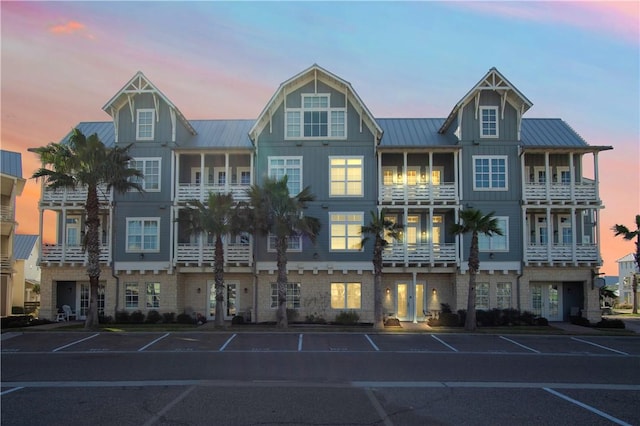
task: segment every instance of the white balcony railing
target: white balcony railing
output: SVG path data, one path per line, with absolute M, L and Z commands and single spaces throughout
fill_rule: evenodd
M 208 244 L 201 247 L 196 244 L 182 243 L 177 246 L 175 263 L 188 265 L 193 264 L 198 266 L 207 265 L 213 265 L 215 252 L 213 244 Z M 224 251 L 225 265 L 252 265 L 252 260 L 251 245 L 244 243 L 229 243 L 224 246 Z
M 42 263 L 79 263 L 86 264 L 88 255 L 84 250 L 82 246 L 68 246 L 47 244 L 42 246 Z M 109 263 L 111 258 L 110 247 L 109 245 L 102 245 L 99 259 L 100 263 Z
M 400 244 L 395 244 L 387 246 L 383 252 L 383 261 L 386 263 L 422 264 L 431 263 L 437 264 L 444 263 L 456 263 L 456 251 L 455 244 L 433 244 L 433 250 L 429 244 L 407 244 L 407 246 Z
M 235 201 L 249 201 L 246 192 L 250 187 L 250 185 L 232 184 L 227 186 L 222 185 L 187 183 L 180 183 L 177 190 L 176 201 L 181 202 L 185 202 L 193 200 L 198 200 L 203 201 L 207 198 L 209 193 L 217 193 L 221 194 L 230 193 L 233 195 Z
M 14 210 L 12 206 L 4 205 L 5 206 L 0 206 L 0 220 L 4 222 L 13 222 L 14 218 Z
M 596 186 L 594 182 L 573 183 L 573 196 L 570 184 L 562 183 L 554 183 L 550 184 L 548 190 L 546 183 L 526 183 L 524 189 L 524 199 L 528 201 L 564 201 L 587 202 L 594 202 L 598 201 L 596 195 Z
M 526 249 L 526 262 L 552 263 L 567 263 L 571 262 L 590 263 L 599 263 L 598 247 L 593 244 L 581 244 L 574 247 L 571 245 L 553 245 L 549 247 L 545 245 L 528 245 Z
M 435 203 L 452 203 L 456 201 L 457 197 L 455 183 L 442 183 L 438 185 L 380 185 L 379 190 L 380 196 L 379 200 L 381 204 L 412 204 Z
M 45 188 L 42 193 L 42 202 L 48 204 L 82 204 L 86 202 L 88 189 L 84 187 L 73 190 L 65 188 L 61 188 L 54 190 L 49 188 Z M 102 185 L 97 188 L 98 198 L 101 203 L 108 203 L 113 199 L 112 195 L 113 191 L 111 190 L 107 192 L 106 185 Z

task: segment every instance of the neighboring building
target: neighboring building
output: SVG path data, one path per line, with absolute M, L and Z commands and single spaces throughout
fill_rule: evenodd
M 373 321 L 373 274 L 371 245 L 360 250 L 360 227 L 370 221 L 370 212 L 385 208 L 389 219 L 406 224 L 401 241 L 391 244 L 384 253 L 384 312 L 405 321 L 421 321 L 446 302 L 455 310 L 466 308 L 470 236 L 454 236 L 449 230 L 462 209 L 471 206 L 487 213 L 493 210 L 505 235 L 480 238 L 481 271 L 478 276 L 478 309 L 513 308 L 532 311 L 553 321 L 564 320 L 576 308 L 592 321 L 600 318 L 598 292 L 592 284 L 601 265 L 598 217 L 603 206 L 598 191 L 598 154 L 612 147 L 590 146 L 561 119 L 523 119 L 532 104 L 493 67 L 454 107 L 447 118 L 385 119 L 375 118 L 350 83 L 315 64 L 281 84 L 256 120 L 190 120 L 140 72 L 135 75 L 104 107 L 112 122 L 83 122 L 76 126 L 86 134 L 96 133 L 106 145 L 132 145 L 133 166 L 143 171 L 145 193 L 104 194 L 102 216 L 102 284 L 99 307 L 110 315 L 121 309 L 214 315 L 212 240 L 191 235 L 176 221 L 190 199 L 204 200 L 209 192 L 232 192 L 238 201 L 246 198 L 245 189 L 267 177 L 287 176 L 292 194 L 309 185 L 316 198 L 304 213 L 318 218 L 323 226 L 315 244 L 303 238 L 288 241 L 288 303 L 301 320 L 310 315 L 331 320 L 341 311 L 356 310 L 362 321 Z M 83 204 L 86 191 L 43 191 L 39 209 L 57 213 L 59 241 L 42 249 L 42 315 L 53 317 L 58 307 L 68 303 L 84 318 L 88 305 L 88 284 L 80 242 L 84 227 Z M 258 322 L 276 320 L 276 255 L 270 238 L 245 234 L 225 240 L 225 319 L 242 314 Z M 592 157 L 595 180 L 583 177 L 585 154 Z
M 13 307 L 22 307 L 25 313 L 31 313 L 39 306 L 40 296 L 39 292 L 41 271 L 40 270 L 38 254 L 39 252 L 39 235 L 26 235 L 16 234 L 14 240 L 14 272 Z
M 640 271 L 635 260 L 633 253 L 630 253 L 617 260 L 619 273 L 618 278 L 619 288 L 619 304 L 633 305 L 633 294 L 632 283 L 634 278 L 634 274 L 640 274 Z M 638 294 L 638 299 L 640 302 L 640 294 Z M 637 292 L 640 293 L 640 287 Z
M 0 150 L 0 276 L 0 316 L 7 316 L 11 314 L 14 294 L 14 265 L 15 261 L 13 248 L 17 223 L 15 219 L 16 199 L 22 193 L 26 181 L 22 176 L 21 153 Z

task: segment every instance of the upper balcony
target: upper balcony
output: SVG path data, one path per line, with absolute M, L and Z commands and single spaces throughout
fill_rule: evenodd
M 87 196 L 88 191 L 86 187 L 71 189 L 66 188 L 52 189 L 45 187 L 42 192 L 41 201 L 41 206 L 68 205 L 76 206 L 86 204 Z M 107 191 L 107 185 L 101 185 L 97 188 L 98 198 L 101 204 L 109 204 L 113 199 L 113 189 Z
M 0 254 L 0 272 L 3 274 L 13 274 L 14 259 L 13 257 L 6 254 Z
M 0 206 L 0 211 L 1 235 L 9 235 L 13 230 L 15 225 L 14 212 L 14 208 L 8 205 Z
M 448 183 L 444 182 L 439 184 L 405 184 L 381 185 L 379 189 L 379 204 L 386 205 L 408 205 L 439 204 L 456 204 L 458 200 L 455 183 Z
M 417 244 L 391 244 L 386 247 L 383 252 L 383 263 L 395 266 L 403 265 L 406 266 L 412 265 L 419 266 L 445 266 L 457 263 L 456 246 L 454 243 L 435 243 L 431 245 L 428 243 L 419 243 Z
M 545 203 L 549 202 L 556 203 L 566 203 L 577 204 L 596 203 L 598 200 L 595 181 L 584 179 L 579 183 L 571 182 L 529 182 L 524 184 L 523 198 L 525 203 Z
M 578 244 L 574 246 L 570 244 L 533 245 L 528 244 L 525 250 L 525 257 L 524 261 L 527 266 L 532 265 L 556 265 L 560 266 L 569 265 L 587 265 L 593 267 L 601 266 L 601 260 L 599 256 L 598 247 L 596 244 Z
M 231 193 L 235 201 L 248 201 L 247 191 L 251 186 L 247 184 L 236 184 L 222 185 L 199 183 L 179 183 L 178 185 L 176 199 L 177 202 L 186 202 L 196 200 L 205 201 L 209 193 L 220 194 L 224 194 Z
M 209 243 L 202 245 L 195 243 L 178 243 L 174 261 L 174 265 L 193 266 L 213 266 L 215 257 L 215 250 L 214 245 Z M 253 262 L 251 241 L 223 242 L 224 260 L 225 266 L 251 266 Z
M 76 245 L 72 246 L 60 244 L 44 244 L 42 247 L 42 253 L 41 264 L 78 264 L 87 265 L 88 259 L 88 255 L 82 246 Z M 100 248 L 100 255 L 99 260 L 101 264 L 110 264 L 111 260 L 111 250 L 109 244 L 102 244 Z

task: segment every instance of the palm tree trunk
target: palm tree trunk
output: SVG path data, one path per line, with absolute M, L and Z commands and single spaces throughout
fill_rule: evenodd
M 278 270 L 277 287 L 278 299 L 277 322 L 277 327 L 282 328 L 288 328 L 287 307 L 287 299 L 286 295 L 288 278 L 286 269 L 287 263 L 286 249 L 287 247 L 287 241 L 286 237 L 276 237 L 277 266 Z
M 469 284 L 468 293 L 467 310 L 465 322 L 465 329 L 469 331 L 475 331 L 477 326 L 476 315 L 476 277 L 479 267 L 478 233 L 475 230 L 472 234 L 469 261 L 468 260 L 469 270 Z
M 100 272 L 100 265 L 99 261 L 100 251 L 99 228 L 100 224 L 99 215 L 99 203 L 97 194 L 97 190 L 95 186 L 89 186 L 87 195 L 86 206 L 87 217 L 86 220 L 86 232 L 84 244 L 88 259 L 87 268 L 90 284 L 89 308 L 85 322 L 85 329 L 96 329 L 99 325 L 98 310 L 97 303 Z
M 214 268 L 215 290 L 216 305 L 215 310 L 215 327 L 224 327 L 224 250 L 221 236 L 217 234 L 215 242 L 215 255 Z
M 376 237 L 376 243 L 374 249 L 373 263 L 374 269 L 374 329 L 379 330 L 384 329 L 382 294 L 382 244 L 379 237 Z
M 633 308 L 632 313 L 637 315 L 638 311 L 638 302 L 637 298 L 638 286 L 638 282 L 640 279 L 640 274 L 634 273 L 632 284 L 633 300 Z

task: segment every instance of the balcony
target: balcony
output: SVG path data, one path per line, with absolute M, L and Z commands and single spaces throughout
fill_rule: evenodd
M 401 244 L 395 244 L 387 246 L 383 252 L 383 262 L 386 264 L 420 265 L 451 264 L 455 264 L 457 260 L 456 257 L 456 248 L 454 243 L 433 244 L 433 248 L 428 244 L 422 243 L 420 244 L 408 244 L 405 246 Z
M 246 192 L 250 187 L 250 185 L 237 184 L 223 185 L 204 184 L 192 183 L 179 183 L 177 191 L 176 200 L 178 202 L 186 202 L 196 200 L 205 201 L 209 193 L 222 194 L 231 193 L 235 201 L 248 201 L 249 199 Z
M 197 244 L 181 243 L 177 246 L 176 257 L 174 263 L 179 264 L 183 264 L 186 266 L 212 266 L 214 262 L 214 245 L 212 244 L 201 246 Z M 248 266 L 252 265 L 252 261 L 251 244 L 245 243 L 226 243 L 224 247 L 225 266 Z
M 82 205 L 86 203 L 87 195 L 87 187 L 75 189 L 62 188 L 56 189 L 45 188 L 42 193 L 41 204 L 46 205 Z M 100 203 L 107 204 L 113 199 L 112 194 L 113 190 L 107 192 L 106 185 L 100 185 L 97 190 Z
M 48 244 L 42 246 L 42 256 L 41 263 L 57 263 L 59 264 L 66 263 L 80 264 L 87 265 L 87 253 L 84 251 L 82 246 L 66 246 L 54 244 Z M 108 264 L 111 260 L 110 245 L 102 245 L 99 259 L 100 263 Z
M 409 205 L 413 204 L 417 205 L 428 204 L 456 204 L 457 198 L 455 183 L 442 183 L 437 185 L 428 185 L 424 184 L 414 185 L 384 185 L 379 187 L 379 203 L 387 205 Z
M 524 197 L 525 202 L 551 202 L 574 203 L 592 203 L 598 201 L 596 193 L 596 184 L 592 181 L 583 181 L 583 182 L 571 184 L 563 183 L 550 183 L 547 190 L 547 183 L 526 183 L 524 186 Z
M 3 254 L 1 255 L 0 256 L 0 271 L 4 274 L 12 274 L 13 272 L 14 258 L 8 255 Z
M 575 263 L 599 265 L 600 261 L 597 244 L 582 244 L 574 246 L 570 245 L 561 245 L 555 244 L 550 246 L 542 245 L 528 245 L 526 248 L 525 263 L 563 264 Z

